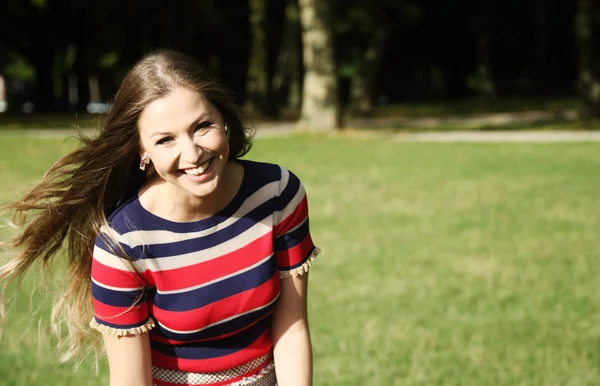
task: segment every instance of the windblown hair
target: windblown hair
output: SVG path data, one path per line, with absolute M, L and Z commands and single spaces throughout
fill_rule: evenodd
M 147 56 L 137 63 L 125 77 L 101 126 L 99 134 L 93 138 L 80 136 L 81 146 L 55 163 L 36 186 L 20 200 L 5 207 L 14 214 L 13 223 L 20 228 L 18 235 L 3 245 L 18 252 L 9 262 L 0 268 L 0 280 L 3 292 L 13 279 L 20 279 L 34 263 L 41 262 L 43 271 L 54 257 L 66 255 L 68 267 L 66 288 L 62 291 L 52 310 L 52 330 L 58 338 L 62 361 L 76 358 L 89 339 L 96 350 L 100 347 L 98 335 L 90 333 L 88 323 L 93 315 L 91 291 L 91 275 L 92 254 L 96 237 L 107 224 L 107 217 L 122 203 L 136 194 L 142 185 L 155 174 L 151 166 L 145 173 L 139 169 L 140 139 L 138 129 L 138 120 L 143 110 L 152 102 L 169 94 L 176 87 L 181 86 L 200 93 L 219 110 L 229 128 L 230 160 L 240 157 L 250 151 L 252 132 L 242 124 L 242 113 L 233 101 L 233 95 L 205 72 L 195 60 L 183 54 L 167 50 L 161 50 Z M 0 303 L 0 320 L 4 320 L 4 299 Z M 68 334 L 60 334 L 63 323 L 68 327 Z

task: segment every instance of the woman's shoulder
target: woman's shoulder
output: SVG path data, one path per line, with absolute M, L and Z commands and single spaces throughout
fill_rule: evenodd
M 140 205 L 138 197 L 135 196 L 118 205 L 118 206 L 107 218 L 107 222 L 111 229 L 121 235 L 125 234 L 132 231 L 138 230 L 143 227 L 143 216 L 141 216 Z
M 268 179 L 278 179 L 280 174 L 281 166 L 277 164 L 258 161 L 243 159 L 239 159 L 238 162 L 244 166 L 244 171 L 249 174 L 253 177 L 262 177 Z
M 287 184 L 290 179 L 297 180 L 298 178 L 295 174 L 285 167 L 279 164 L 265 162 L 246 160 L 238 160 L 244 167 L 245 171 L 248 175 L 246 179 L 264 184 L 274 182 Z
M 289 207 L 294 206 L 303 200 L 306 194 L 303 184 L 297 176 L 290 170 L 278 164 L 252 161 L 242 161 L 247 174 L 244 178 L 248 185 L 253 185 L 249 191 L 254 192 L 260 191 L 265 194 L 272 200 L 275 205 L 275 211 L 281 211 Z

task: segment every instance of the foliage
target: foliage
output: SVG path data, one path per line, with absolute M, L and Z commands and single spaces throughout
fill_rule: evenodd
M 355 94 L 364 94 L 376 104 L 419 99 L 450 99 L 487 94 L 502 96 L 574 95 L 577 76 L 574 18 L 576 13 L 576 2 L 513 1 L 483 0 L 476 4 L 469 0 L 445 1 L 383 0 L 329 0 L 333 16 L 330 26 L 335 36 L 334 43 L 338 74 L 341 80 L 340 97 L 345 104 L 357 96 L 351 96 L 353 84 L 359 84 Z M 77 77 L 79 96 L 77 108 L 83 110 L 89 99 L 87 78 L 98 76 L 103 101 L 110 99 L 125 71 L 143 54 L 160 47 L 168 47 L 192 54 L 243 97 L 246 92 L 251 49 L 249 1 L 183 0 L 175 5 L 164 0 L 96 1 L 34 1 L 8 0 L 0 16 L 0 71 L 4 70 L 13 57 L 20 57 L 32 67 L 29 72 L 9 70 L 8 91 L 16 106 L 23 100 L 34 100 L 37 109 L 56 110 L 71 108 L 68 102 L 68 77 L 74 73 Z M 280 55 L 290 55 L 281 45 L 297 44 L 282 40 L 287 27 L 283 9 L 294 0 L 278 1 L 264 1 L 267 7 L 267 84 L 279 75 L 276 64 Z M 30 79 L 35 75 L 35 88 L 16 90 L 15 81 L 26 77 Z M 279 109 L 287 97 L 278 92 L 270 103 Z M 290 93 L 294 86 L 287 84 L 277 87 Z M 382 59 L 366 63 L 373 52 Z M 381 42 L 374 41 L 374 36 L 381 36 Z

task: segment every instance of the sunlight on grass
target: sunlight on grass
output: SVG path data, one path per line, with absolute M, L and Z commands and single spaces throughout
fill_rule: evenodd
M 248 158 L 280 163 L 298 174 L 306 186 L 310 201 L 313 239 L 324 250 L 311 269 L 310 316 L 315 356 L 315 385 L 564 385 L 600 384 L 598 338 L 600 327 L 599 300 L 600 270 L 597 232 L 600 227 L 598 188 L 600 184 L 600 144 L 424 144 L 307 136 L 258 140 Z M 45 296 L 36 293 L 29 307 L 29 293 L 38 283 L 36 275 L 28 276 L 18 297 L 13 296 L 8 328 L 0 343 L 0 378 L 4 385 L 46 384 L 77 385 L 107 384 L 104 363 L 97 378 L 89 361 L 76 373 L 67 365 L 58 366 L 51 342 L 37 340 L 38 319 L 42 317 L 42 335 L 47 325 L 47 307 L 36 306 Z M 0 146 L 0 175 L 7 184 L 0 194 L 1 203 L 15 198 L 39 178 L 51 163 L 75 145 L 73 141 L 6 137 Z

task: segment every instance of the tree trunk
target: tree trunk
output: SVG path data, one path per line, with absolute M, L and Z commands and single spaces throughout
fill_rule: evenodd
M 578 7 L 578 12 L 575 22 L 575 29 L 578 42 L 579 54 L 579 74 L 578 87 L 581 100 L 580 117 L 583 121 L 588 121 L 600 118 L 600 82 L 598 58 L 596 52 L 595 45 L 597 45 L 595 20 L 598 8 L 597 1 L 593 0 L 579 0 Z
M 547 63 L 547 51 L 548 41 L 547 37 L 548 33 L 547 30 L 547 8 L 545 0 L 537 0 L 536 3 L 535 17 L 537 41 L 536 42 L 536 74 L 534 77 L 537 91 L 541 93 L 545 92 L 546 85 Z
M 285 21 L 282 38 L 281 49 L 277 58 L 276 66 L 272 84 L 272 92 L 281 103 L 278 107 L 287 107 L 296 111 L 300 108 L 301 96 L 301 88 L 300 84 L 302 75 L 302 45 L 300 33 L 300 25 L 298 11 L 298 4 L 294 1 L 288 1 L 285 10 Z
M 386 25 L 382 22 L 375 30 L 372 35 L 356 74 L 352 80 L 350 94 L 350 107 L 353 112 L 363 116 L 371 114 L 373 109 L 376 96 L 376 87 L 377 75 L 384 57 L 384 51 L 387 34 L 387 30 Z M 382 17 L 375 20 L 383 21 Z
M 467 77 L 467 83 L 469 88 L 478 96 L 482 98 L 493 98 L 497 96 L 496 84 L 493 75 L 492 63 L 493 43 L 494 38 L 492 24 L 494 20 L 493 15 L 495 10 L 491 7 L 495 4 L 489 0 L 480 0 L 474 10 L 474 16 L 471 22 L 477 37 L 476 44 L 476 67 L 473 73 Z
M 76 108 L 85 108 L 90 100 L 89 98 L 90 94 L 89 90 L 88 77 L 89 70 L 86 58 L 86 52 L 84 47 L 81 44 L 76 47 L 76 56 L 73 68 L 75 74 L 76 90 L 77 95 L 72 98 L 76 103 Z
M 332 45 L 332 35 L 329 20 L 329 0 L 299 0 L 300 17 L 302 28 L 303 51 L 305 72 L 304 79 L 302 107 L 299 126 L 312 130 L 329 130 L 337 128 L 340 123 L 337 84 Z
M 267 51 L 266 28 L 267 7 L 266 0 L 249 0 L 250 16 L 250 33 L 251 39 L 250 46 L 250 53 L 247 82 L 246 103 L 246 108 L 250 111 L 256 111 L 263 115 L 270 115 L 269 106 L 269 81 L 267 63 L 268 58 Z
M 35 70 L 36 80 L 34 91 L 33 100 L 36 110 L 41 111 L 46 111 L 50 110 L 54 107 L 53 80 L 52 72 L 54 66 L 53 55 L 48 46 L 44 46 L 40 45 L 38 49 L 32 50 L 31 62 Z

